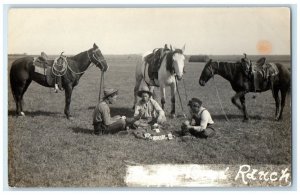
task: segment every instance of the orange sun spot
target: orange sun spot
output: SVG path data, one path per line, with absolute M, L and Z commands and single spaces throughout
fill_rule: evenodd
M 261 40 L 257 43 L 256 47 L 259 54 L 265 54 L 263 55 L 270 54 L 272 51 L 272 45 L 269 41 L 265 40 Z

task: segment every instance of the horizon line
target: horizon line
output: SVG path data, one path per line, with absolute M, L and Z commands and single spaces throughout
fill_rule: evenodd
M 226 55 L 234 55 L 238 56 L 239 55 L 243 55 L 243 53 L 239 54 L 205 54 L 200 53 L 196 54 L 183 54 L 188 56 L 197 55 L 208 56 L 217 55 L 221 56 Z M 291 56 L 291 54 L 251 54 L 247 53 L 247 55 L 262 56 L 273 56 L 280 55 Z M 110 55 L 138 55 L 140 56 L 144 54 L 142 53 L 129 53 L 125 54 L 126 53 L 122 54 L 103 54 L 103 56 Z M 27 53 L 10 53 L 7 55 L 30 55 L 28 56 L 32 55 L 37 56 L 41 54 Z M 60 54 L 46 54 L 48 55 L 53 56 L 57 56 Z M 73 56 L 78 54 L 69 54 L 66 56 Z

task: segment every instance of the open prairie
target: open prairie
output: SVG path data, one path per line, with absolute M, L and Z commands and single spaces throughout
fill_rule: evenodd
M 63 113 L 64 107 L 64 92 L 54 93 L 52 89 L 41 86 L 32 81 L 24 97 L 26 117 L 15 117 L 15 104 L 8 84 L 8 156 L 9 185 L 19 187 L 71 187 L 101 187 L 126 186 L 124 180 L 127 164 L 222 164 L 235 165 L 239 164 L 262 165 L 291 165 L 291 153 L 292 149 L 291 138 L 292 134 L 291 125 L 291 94 L 288 94 L 282 120 L 278 122 L 274 120 L 275 112 L 275 102 L 270 91 L 258 94 L 254 100 L 251 93 L 246 95 L 246 104 L 250 118 L 249 122 L 244 123 L 242 114 L 231 102 L 231 97 L 235 94 L 228 81 L 219 76 L 207 83 L 205 87 L 201 87 L 198 82 L 204 63 L 197 62 L 191 63 L 187 59 L 184 80 L 188 98 L 197 97 L 203 101 L 203 106 L 209 110 L 215 123 L 216 136 L 210 139 L 184 140 L 178 138 L 168 141 L 148 141 L 137 139 L 132 135 L 118 135 L 96 136 L 93 133 L 92 118 L 93 108 L 97 104 L 100 79 L 100 70 L 94 66 L 85 73 L 80 80 L 79 84 L 74 90 L 72 96 L 71 111 L 75 118 L 71 121 L 66 119 Z M 111 115 L 117 114 L 129 117 L 133 115 L 133 91 L 135 79 L 134 74 L 135 66 L 139 61 L 139 57 L 134 55 L 122 56 L 105 56 L 110 67 L 105 76 L 105 86 L 119 89 L 118 102 L 111 107 Z M 172 119 L 168 118 L 169 130 L 179 132 L 183 117 Z M 184 107 L 187 113 L 183 81 L 179 82 L 179 88 Z M 166 113 L 170 113 L 170 89 L 168 87 L 167 96 Z M 8 74 L 12 61 L 20 56 L 14 57 L 10 56 L 8 60 Z M 217 94 L 219 94 L 220 101 L 230 121 L 226 121 Z M 182 114 L 177 95 L 176 112 Z M 283 61 L 284 66 L 291 66 L 289 61 Z

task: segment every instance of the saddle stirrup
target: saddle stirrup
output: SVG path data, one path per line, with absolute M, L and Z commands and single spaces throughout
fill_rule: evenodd
M 54 89 L 55 87 L 54 92 L 57 93 L 58 93 L 59 88 L 57 83 L 55 83 L 55 85 Z

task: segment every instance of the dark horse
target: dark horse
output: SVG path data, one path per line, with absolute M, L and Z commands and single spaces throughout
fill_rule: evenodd
M 67 69 L 65 73 L 61 78 L 61 84 L 65 91 L 65 107 L 64 112 L 69 120 L 70 116 L 70 107 L 72 91 L 74 87 L 78 84 L 81 77 L 87 69 L 92 63 L 99 67 L 101 71 L 106 71 L 108 67 L 107 63 L 102 54 L 100 50 L 95 43 L 92 48 L 86 51 L 80 53 L 72 57 L 67 57 Z M 18 116 L 25 116 L 23 109 L 23 96 L 26 91 L 32 80 L 43 86 L 48 87 L 55 87 L 49 85 L 44 75 L 38 74 L 35 71 L 35 67 L 33 64 L 35 58 L 28 56 L 15 60 L 12 64 L 10 72 L 10 81 L 12 92 L 16 105 L 16 112 Z M 54 60 L 47 60 L 47 64 L 52 65 Z
M 251 61 L 245 57 L 246 58 L 242 58 L 241 62 L 232 63 L 228 62 L 218 62 L 210 60 L 205 66 L 203 70 L 199 79 L 199 85 L 204 86 L 207 81 L 216 74 L 221 76 L 230 82 L 232 88 L 236 93 L 232 98 L 232 103 L 238 107 L 238 109 L 242 110 L 244 115 L 244 121 L 249 120 L 245 104 L 245 94 L 249 92 L 258 92 L 254 90 L 253 81 L 246 76 L 243 69 L 244 65 L 251 65 Z M 264 87 L 260 92 L 266 91 L 270 89 L 272 90 L 272 93 L 276 103 L 275 120 L 279 120 L 282 119 L 282 115 L 283 109 L 285 105 L 285 101 L 286 95 L 290 87 L 290 73 L 288 69 L 279 63 L 275 63 L 276 67 L 277 67 L 279 72 L 273 79 L 269 79 L 267 83 Z M 279 90 L 281 93 L 281 106 L 279 109 L 279 98 L 278 94 Z M 237 103 L 237 99 L 240 99 L 241 105 Z M 258 63 L 263 60 L 261 59 L 256 62 Z

